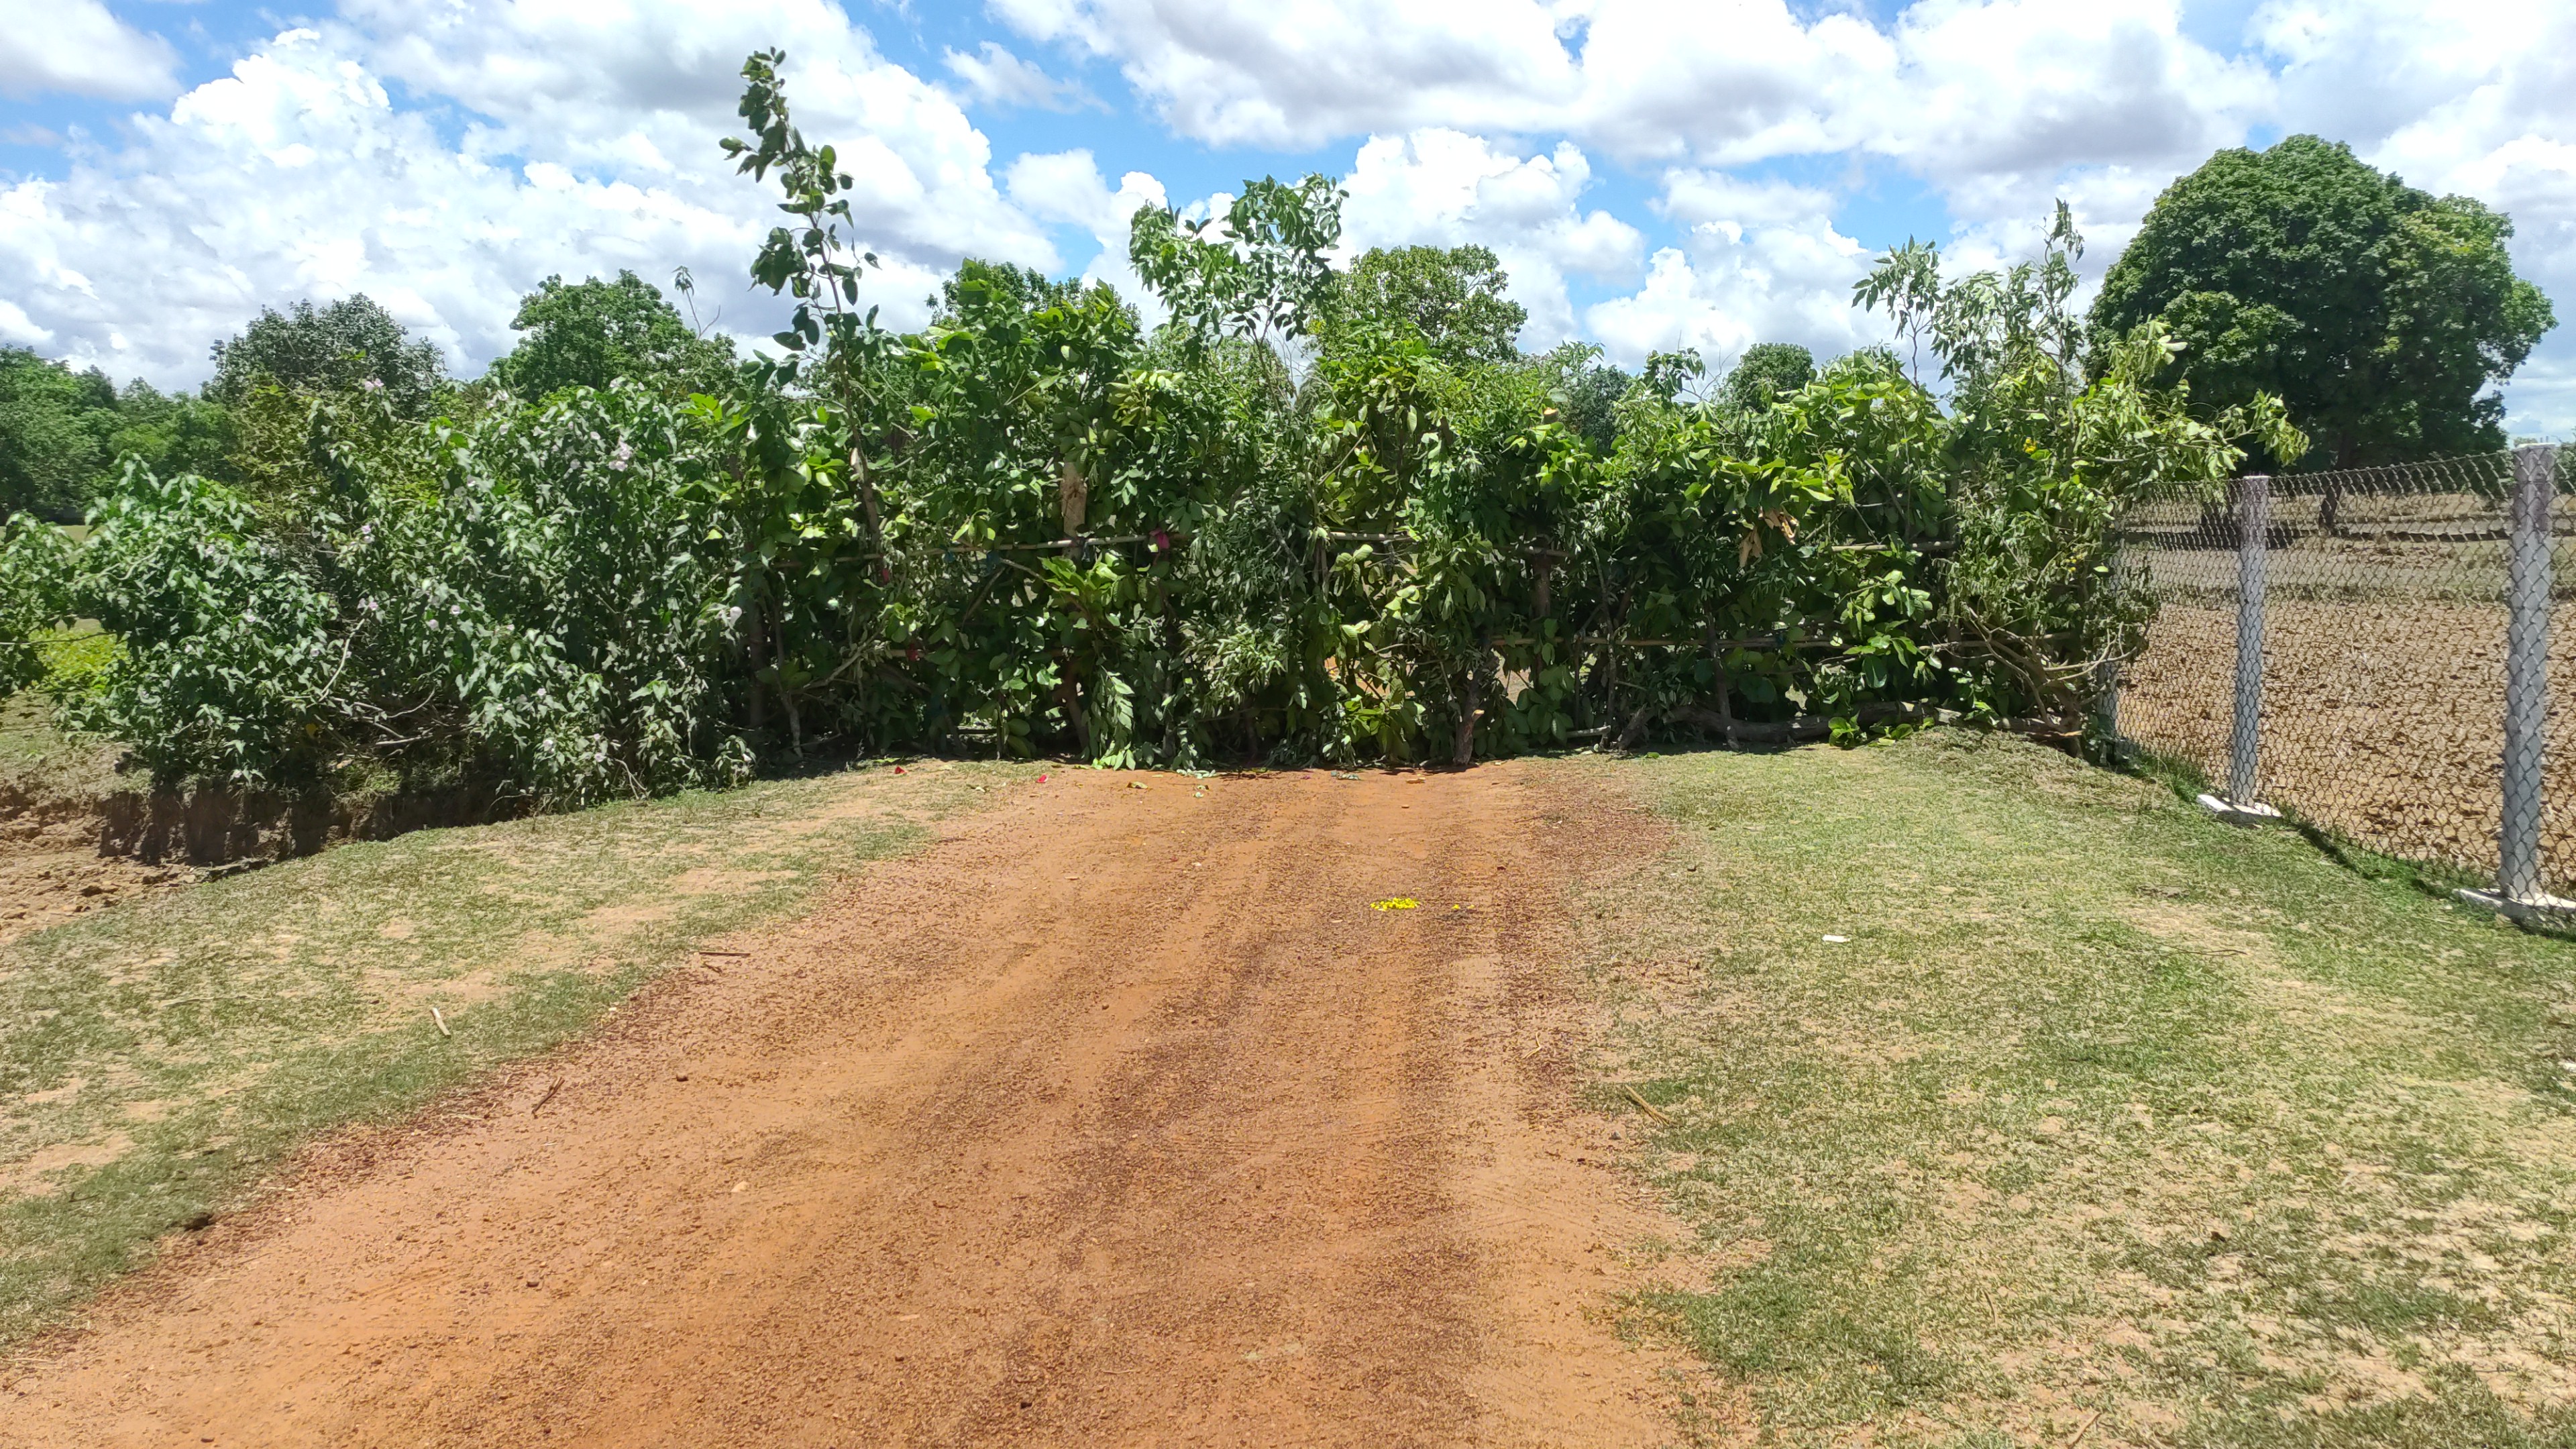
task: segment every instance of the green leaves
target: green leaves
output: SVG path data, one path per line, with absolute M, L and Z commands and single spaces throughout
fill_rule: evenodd
M 1130 254 L 1173 318 L 1150 334 L 1114 290 L 978 260 L 957 269 L 920 332 L 892 333 L 856 303 L 872 256 L 835 151 L 800 135 L 774 50 L 747 59 L 734 163 L 780 197 L 750 271 L 787 309 L 771 350 L 735 370 L 636 277 L 539 287 L 480 416 L 422 423 L 378 388 L 250 387 L 232 421 L 250 443 L 240 484 L 139 471 L 101 511 L 86 549 L 22 525 L 0 541 L 0 649 L 73 612 L 101 617 L 122 642 L 71 706 L 83 723 L 131 742 L 157 775 L 297 785 L 373 768 L 566 803 L 736 779 L 755 758 L 819 744 L 1070 751 L 1103 763 L 1200 765 L 1228 757 L 1444 759 L 1828 715 L 1843 738 L 1895 703 L 2020 712 L 2071 708 L 2082 670 L 2132 636 L 2140 615 L 2102 567 L 2110 522 L 2139 488 L 2225 477 L 2244 437 L 2289 457 L 2298 437 L 2271 398 L 2201 415 L 2161 384 L 2183 352 L 2162 322 L 2095 340 L 2089 382 L 2069 301 L 2081 242 L 2061 207 L 2039 260 L 1948 282 L 1928 245 L 1891 252 L 1857 292 L 1941 363 L 1949 407 L 1884 349 L 1814 365 L 1800 348 L 1755 348 L 1711 395 L 1697 352 L 1655 355 L 1634 379 L 1580 347 L 1524 356 L 1501 268 L 1476 248 L 1371 253 L 1336 277 L 1341 189 L 1327 177 L 1249 182 L 1220 219 L 1139 212 Z M 2496 228 L 2460 209 L 2415 223 L 2425 257 L 2471 255 Z M 2408 305 L 2431 317 L 2468 296 L 2431 262 L 2409 274 Z M 2240 306 L 2230 327 L 2274 326 Z
M 1171 310 L 1174 327 L 1199 350 L 1226 335 L 1278 341 L 1304 333 L 1325 303 L 1334 279 L 1325 255 L 1340 239 L 1340 206 L 1346 194 L 1335 179 L 1311 174 L 1293 186 L 1269 177 L 1245 183 L 1222 220 L 1186 221 L 1175 211 L 1147 205 L 1131 218 L 1130 259 L 1140 278 Z
M 2179 347 L 2180 372 L 2196 404 L 2210 412 L 2251 405 L 2259 393 L 2281 398 L 2292 422 L 2317 441 L 2314 466 L 2343 467 L 2501 448 L 2501 400 L 2489 389 L 2509 378 L 2556 319 L 2545 296 L 2512 272 L 2509 219 L 2466 197 L 2432 197 L 2358 161 L 2346 146 L 2295 135 L 2264 151 L 2224 150 L 2167 190 L 2107 275 L 2091 316 L 2097 352 L 2147 321 L 2161 321 Z M 2266 466 L 2288 466 L 2289 457 L 2275 454 Z
M 551 276 L 523 299 L 511 326 L 525 335 L 513 351 L 494 362 L 488 380 L 528 399 L 542 399 L 572 387 L 605 388 L 622 379 L 658 386 L 675 400 L 724 387 L 735 364 L 731 341 L 720 336 L 699 337 L 655 288 L 628 270 L 611 282 L 593 278 L 572 284 Z M 688 282 L 683 268 L 677 280 Z
M 858 356 L 878 346 L 874 309 L 857 310 L 858 281 L 879 259 L 854 239 L 857 222 L 845 193 L 853 187 L 853 177 L 839 170 L 832 146 L 811 147 L 792 123 L 784 81 L 785 52 L 773 49 L 748 56 L 741 72 L 746 84 L 737 112 L 754 132 L 752 139 L 726 138 L 720 144 L 726 155 L 736 158 L 738 172 L 764 181 L 776 170 L 782 198 L 777 209 L 799 219 L 799 227 L 773 226 L 749 269 L 756 284 L 800 299 L 790 328 L 773 336 L 790 357 L 770 368 L 776 379 L 793 384 L 803 377 L 806 362 L 820 362 L 819 381 L 848 395 L 859 371 Z

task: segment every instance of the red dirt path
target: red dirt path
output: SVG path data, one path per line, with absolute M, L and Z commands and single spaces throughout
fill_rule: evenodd
M 1657 848 L 1657 828 L 1632 812 L 1563 798 L 1509 765 L 1435 776 L 1303 774 L 1213 782 L 1072 772 L 1024 790 L 913 858 L 870 869 L 822 908 L 711 969 L 673 973 L 596 1037 L 411 1130 L 316 1153 L 298 1192 L 171 1255 L 0 1388 L 0 1444 L 164 1445 L 1653 1444 L 1669 1439 L 1649 1363 L 1603 1326 L 1618 1247 L 1662 1226 L 1601 1163 L 1603 1125 L 1571 1108 L 1585 1017 L 1565 972 L 1563 887 L 1586 866 Z M 1418 897 L 1417 911 L 1369 910 L 1390 896 Z

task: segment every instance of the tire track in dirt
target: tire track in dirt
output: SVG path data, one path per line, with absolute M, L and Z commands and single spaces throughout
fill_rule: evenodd
M 1072 772 L 1021 792 L 914 858 L 873 868 L 802 921 L 750 940 L 726 970 L 672 976 L 597 1038 L 482 1094 L 488 1119 L 428 1123 L 332 1168 L 327 1150 L 299 1194 L 144 1274 L 0 1389 L 0 1443 L 48 1446 L 154 1444 L 1650 1444 L 1668 1439 L 1651 1364 L 1602 1326 L 1615 1247 L 1663 1227 L 1604 1166 L 1595 1124 L 1570 1108 L 1585 1020 L 1566 972 L 1564 891 L 1583 871 L 1660 845 L 1656 826 L 1605 804 L 1578 806 L 1575 827 L 1541 825 L 1570 808 L 1514 766 L 1452 774 L 1225 778 L 1198 799 L 1185 779 Z M 540 1116 L 527 1107 L 554 1076 L 564 1084 Z M 1368 902 L 1402 894 L 1422 909 L 1378 912 Z

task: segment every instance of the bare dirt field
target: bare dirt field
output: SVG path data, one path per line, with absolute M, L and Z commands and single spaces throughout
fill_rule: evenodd
M 0 1443 L 12 1445 L 771 1445 L 1019 1443 L 1647 1444 L 1665 1441 L 1673 1370 L 1612 1334 L 1613 1297 L 1636 1282 L 1622 1249 L 1669 1229 L 1608 1163 L 1615 1124 L 1576 1110 L 1577 1056 L 1596 1028 L 1571 981 L 1566 893 L 1590 873 L 1651 857 L 1668 837 L 1644 811 L 1555 793 L 1539 773 L 1508 766 L 1439 775 L 1309 773 L 1207 781 L 1075 771 L 1021 789 L 914 857 L 872 868 L 807 917 L 667 975 L 592 1037 L 399 1131 L 351 1135 L 311 1153 L 269 1205 L 203 1232 L 0 1371 Z
M 2501 605 L 2421 599 L 2272 600 L 2267 613 L 2260 770 L 2264 799 L 2384 854 L 2494 872 L 2500 807 L 2505 628 Z M 2120 697 L 2122 732 L 2150 748 L 2187 760 L 2218 781 L 2226 776 L 2236 636 L 2232 610 L 2167 602 L 2150 629 L 2148 650 L 2127 672 Z M 2576 888 L 2576 667 L 2576 608 L 2561 607 L 2550 628 L 2549 750 L 2544 757 L 2543 869 L 2553 885 Z

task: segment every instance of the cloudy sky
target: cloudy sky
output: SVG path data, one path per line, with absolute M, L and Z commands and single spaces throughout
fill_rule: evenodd
M 1530 319 L 1525 346 L 1581 337 L 1631 365 L 1656 348 L 1696 347 L 1718 368 L 1756 340 L 1797 340 L 1825 355 L 1882 339 L 1883 324 L 1848 308 L 1849 285 L 1875 251 L 1920 235 L 1966 266 L 2027 254 L 2053 196 L 2075 206 L 2098 275 L 2161 188 L 2218 149 L 2313 130 L 2430 190 L 2476 195 L 2515 217 L 2517 263 L 2569 316 L 2507 392 L 2518 433 L 2576 433 L 2576 7 L 2561 0 L 2221 0 L 1921 0 L 1921 4 L 1581 0 L 395 0 L 0 0 L 0 340 L 176 386 L 205 376 L 208 347 L 266 304 L 369 292 L 472 373 L 509 346 L 515 297 L 546 275 L 694 272 L 708 320 L 746 335 L 767 332 L 775 312 L 746 290 L 743 268 L 771 213 L 721 159 L 746 51 L 783 46 L 802 127 L 846 158 L 890 317 L 915 322 L 937 277 L 967 253 L 1122 280 L 1125 219 L 1144 200 L 1203 203 L 1251 176 L 1325 171 L 1346 178 L 1351 243 L 1480 242 L 1502 254 Z

